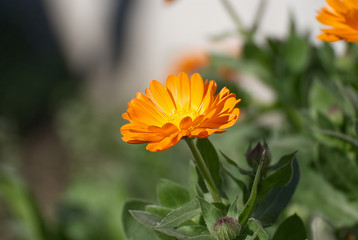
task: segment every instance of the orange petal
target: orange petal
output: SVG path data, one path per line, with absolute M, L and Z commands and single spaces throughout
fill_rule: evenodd
M 196 110 L 198 110 L 201 104 L 203 98 L 204 90 L 204 86 L 203 81 L 201 77 L 198 73 L 194 73 L 191 77 L 191 109 Z
M 341 12 L 345 12 L 349 9 L 348 8 L 344 2 L 345 1 L 335 0 L 326 0 L 329 5 L 336 11 Z
M 188 75 L 185 73 L 180 73 L 179 76 L 174 75 L 170 75 L 167 79 L 167 87 L 172 95 L 177 109 L 181 110 L 183 109 L 187 111 L 189 110 L 190 104 L 190 83 Z
M 173 113 L 175 109 L 175 106 L 171 97 L 167 90 L 167 88 L 159 82 L 155 80 L 154 80 L 150 82 L 150 86 L 146 91 L 146 95 L 167 115 L 169 115 Z
M 190 127 L 192 126 L 193 122 L 191 118 L 192 117 L 186 117 L 182 119 L 180 123 L 180 129 L 182 130 L 186 130 Z
M 211 81 L 208 82 L 207 86 L 205 90 L 204 96 L 203 100 L 199 109 L 199 113 L 201 114 L 207 111 L 210 105 L 213 100 L 213 96 L 216 90 L 217 85 L 216 84 L 215 82 L 211 80 Z

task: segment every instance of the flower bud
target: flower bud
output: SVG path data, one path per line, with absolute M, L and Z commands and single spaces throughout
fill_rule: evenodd
M 251 167 L 255 169 L 258 168 L 258 167 L 260 163 L 262 157 L 264 162 L 263 164 L 264 167 L 269 165 L 271 161 L 271 154 L 267 147 L 261 145 L 261 143 L 258 143 L 253 149 L 249 150 L 246 154 L 246 159 L 248 163 Z
M 241 227 L 239 223 L 236 219 L 229 217 L 226 216 L 219 219 L 215 222 L 212 228 L 213 235 L 215 236 L 217 240 L 230 240 L 235 239 L 237 235 L 240 231 Z

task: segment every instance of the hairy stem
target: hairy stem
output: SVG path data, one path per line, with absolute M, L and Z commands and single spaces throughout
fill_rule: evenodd
M 202 176 L 209 191 L 212 196 L 213 200 L 217 202 L 221 202 L 221 198 L 218 190 L 211 174 L 203 158 L 198 149 L 191 138 L 187 138 L 185 139 L 194 157 L 195 163 L 198 168 L 201 175 Z

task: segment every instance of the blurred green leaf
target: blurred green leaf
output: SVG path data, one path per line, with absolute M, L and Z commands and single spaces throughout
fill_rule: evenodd
M 199 202 L 201 210 L 202 215 L 205 221 L 207 227 L 211 234 L 212 232 L 212 227 L 217 220 L 223 217 L 223 216 L 222 212 L 213 205 L 209 203 L 205 200 L 201 198 L 197 198 Z
M 300 217 L 295 214 L 286 219 L 280 224 L 273 237 L 272 240 L 303 240 L 307 238 L 305 227 L 303 222 Z
M 349 159 L 348 155 L 338 149 L 334 148 L 330 148 L 320 144 L 319 149 L 319 154 L 317 164 L 320 171 L 327 180 L 335 187 L 341 191 L 345 192 L 352 197 L 353 195 L 355 199 L 358 199 L 358 166 L 353 161 Z
M 328 74 L 337 69 L 335 68 L 337 68 L 335 64 L 336 62 L 335 60 L 336 58 L 334 50 L 331 44 L 325 42 L 319 47 L 318 51 L 317 51 L 320 62 L 323 66 L 326 73 Z
M 286 207 L 290 201 L 296 189 L 297 185 L 299 181 L 300 175 L 299 167 L 296 156 L 294 156 L 291 162 L 292 171 L 292 175 L 289 182 L 285 185 L 280 187 L 276 187 L 271 190 L 266 197 L 265 197 L 257 203 L 257 207 L 252 215 L 261 222 L 263 226 L 270 226 L 274 224 L 280 214 Z
M 144 210 L 146 205 L 150 203 L 147 202 L 138 200 L 130 200 L 125 203 L 123 207 L 122 216 L 122 222 L 125 233 L 126 239 L 129 240 L 147 239 L 150 240 L 158 240 L 158 238 L 153 231 L 149 228 L 143 225 L 133 218 L 129 211 L 134 209 L 139 210 Z M 162 220 L 161 219 L 158 215 L 158 221 Z
M 341 140 L 350 144 L 355 147 L 358 147 L 358 140 L 355 139 L 347 135 L 337 131 L 333 131 L 325 129 L 318 129 L 317 132 L 322 133 L 329 136 L 340 139 Z
M 324 219 L 318 216 L 315 216 L 311 221 L 310 226 L 311 230 L 312 240 L 335 240 L 337 239 L 334 233 L 334 231 L 335 231 L 331 225 L 327 223 Z
M 261 60 L 266 61 L 266 57 L 264 51 L 262 51 L 258 48 L 255 49 L 259 51 L 253 54 L 259 54 L 262 59 L 252 58 L 249 59 L 244 57 L 239 59 L 228 56 L 213 54 L 211 56 L 212 63 L 211 63 L 213 68 L 217 71 L 219 71 L 220 67 L 224 66 L 228 68 L 228 69 L 232 69 L 239 72 L 246 73 L 259 77 L 261 79 L 265 79 L 269 78 L 270 74 L 270 73 L 267 68 L 266 68 L 261 64 L 260 63 Z
M 323 129 L 332 130 L 336 130 L 337 128 L 327 116 L 320 111 L 318 111 L 317 116 L 317 120 L 316 120 L 318 124 L 319 127 Z
M 190 196 L 189 192 L 185 188 L 178 184 L 171 181 L 162 179 L 160 181 L 157 186 L 157 195 L 160 203 L 164 206 L 170 208 L 177 208 L 181 206 L 181 205 L 190 201 Z
M 200 214 L 200 207 L 198 201 L 195 199 L 191 201 L 176 209 L 172 211 L 162 220 L 158 226 L 159 227 L 177 227 L 181 224 L 191 219 L 199 214 Z
M 19 220 L 23 228 L 22 230 L 24 235 L 23 237 L 30 240 L 45 240 L 51 238 L 51 233 L 49 227 L 46 223 L 47 223 L 42 216 L 37 205 L 34 200 L 21 181 L 14 174 L 4 171 L 0 171 L 0 192 L 1 196 L 9 210 L 12 215 Z
M 295 28 L 291 27 L 290 32 L 289 38 L 288 38 L 283 47 L 283 60 L 288 66 L 292 72 L 302 72 L 307 66 L 309 62 L 310 58 L 310 48 L 308 39 L 301 36 L 296 32 Z M 293 26 L 293 22 L 292 20 L 291 25 Z

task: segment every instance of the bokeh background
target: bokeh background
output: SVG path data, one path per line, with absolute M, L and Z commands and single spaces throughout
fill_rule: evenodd
M 125 123 L 120 114 L 126 111 L 126 104 L 138 91 L 143 92 L 152 79 L 164 82 L 167 75 L 181 71 L 199 71 L 207 65 L 207 53 L 212 52 L 232 56 L 240 55 L 243 39 L 235 33 L 235 26 L 219 0 L 178 0 L 174 1 L 154 0 L 1 0 L 0 5 L 0 188 L 0 240 L 25 239 L 124 239 L 121 221 L 121 208 L 125 200 L 131 198 L 144 198 L 155 201 L 155 186 L 159 179 L 166 178 L 185 185 L 187 181 L 190 155 L 186 146 L 180 143 L 168 151 L 150 154 L 143 145 L 129 145 L 121 141 L 120 127 Z M 249 140 L 256 141 L 268 136 L 274 157 L 297 150 L 302 158 L 312 155 L 311 143 L 298 135 L 283 140 L 275 137 L 275 132 L 279 131 L 281 115 L 270 114 L 259 119 L 257 123 L 241 121 L 228 133 L 211 137 L 217 148 L 238 159 L 243 159 Z M 282 40 L 287 37 L 291 18 L 295 21 L 298 32 L 310 34 L 308 40 L 317 45 L 321 44 L 315 38 L 322 26 L 315 20 L 316 12 L 326 4 L 324 0 L 268 0 L 256 38 L 257 42 L 263 42 L 268 35 Z M 239 86 L 238 95 L 242 97 L 243 119 L 251 101 L 264 105 L 273 101 L 275 94 L 269 88 L 250 76 L 223 71 L 225 76 L 231 80 L 230 84 Z M 344 213 L 339 216 L 314 199 L 313 192 L 320 200 L 326 197 L 303 183 L 298 187 L 307 194 L 297 198 L 288 211 L 299 211 L 307 218 L 312 211 L 320 211 L 342 224 L 352 218 L 358 219 L 358 211 L 348 208 L 336 210 Z M 260 0 L 244 1 L 232 0 L 232 4 L 245 25 L 252 25 Z M 333 43 L 334 48 L 339 54 L 343 49 L 342 43 Z M 342 197 L 327 185 L 322 185 L 336 197 Z M 241 96 L 241 89 L 249 96 L 247 100 Z M 55 228 L 56 236 L 47 235 Z M 258 129 L 257 124 L 270 130 Z M 324 181 L 320 177 L 314 181 Z M 301 204 L 308 199 L 309 204 Z

